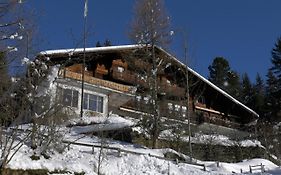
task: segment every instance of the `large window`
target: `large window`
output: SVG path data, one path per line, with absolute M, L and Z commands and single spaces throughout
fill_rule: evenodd
M 62 96 L 63 94 L 62 102 L 64 105 L 74 107 L 78 107 L 78 92 L 77 90 L 67 89 L 62 89 Z
M 91 94 L 85 93 L 84 94 L 83 104 L 83 109 L 85 109 L 98 112 L 103 113 L 103 97 Z

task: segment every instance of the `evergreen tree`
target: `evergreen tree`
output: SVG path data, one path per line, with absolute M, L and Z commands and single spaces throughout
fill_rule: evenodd
M 271 58 L 272 66 L 270 70 L 270 74 L 268 76 L 268 99 L 269 101 L 268 102 L 271 106 L 272 112 L 271 117 L 275 118 L 279 121 L 281 121 L 281 37 L 279 38 L 278 38 L 274 48 L 273 48 L 271 53 L 272 55 L 272 60 Z
M 216 57 L 213 61 L 211 66 L 208 67 L 209 71 L 209 80 L 216 85 L 224 90 L 226 90 L 226 88 L 228 85 L 228 76 L 230 71 L 230 67 L 228 61 L 223 57 Z
M 277 78 L 271 70 L 269 70 L 267 75 L 266 92 L 266 117 L 270 120 L 275 120 L 277 117 L 277 115 L 280 110 L 280 103 L 276 97 L 278 97 L 278 85 L 279 83 Z
M 102 47 L 101 43 L 99 42 L 101 41 L 97 41 L 96 46 L 97 47 Z
M 112 46 L 111 41 L 108 39 L 106 39 L 104 43 L 104 46 Z
M 271 69 L 275 75 L 280 81 L 281 79 L 281 37 L 280 37 L 275 44 L 275 48 L 273 48 L 271 53 L 272 55 L 272 60 L 271 58 L 272 65 L 273 65 Z
M 253 110 L 254 110 L 262 117 L 264 116 L 264 112 L 265 108 L 264 109 L 265 101 L 265 86 L 263 81 L 260 75 L 258 74 L 257 73 L 256 80 L 256 81 L 253 87 Z
M 250 80 L 247 73 L 244 73 L 242 76 L 242 80 L 241 89 L 242 87 L 241 94 L 241 101 L 246 105 L 250 107 L 253 107 L 253 88 Z
M 227 92 L 235 98 L 238 99 L 240 98 L 241 89 L 240 82 L 240 78 L 238 73 L 234 71 L 229 71 L 227 78 L 227 82 L 228 82 L 227 86 L 225 87 Z

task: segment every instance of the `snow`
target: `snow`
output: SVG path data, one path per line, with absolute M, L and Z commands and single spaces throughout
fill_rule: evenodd
M 210 135 L 203 134 L 199 133 L 196 133 L 194 137 L 193 135 L 191 138 L 191 142 L 193 143 L 202 144 L 222 145 L 225 146 L 232 146 L 251 147 L 255 147 L 257 146 L 263 148 L 263 147 L 260 141 L 256 140 L 252 140 L 248 139 L 240 141 L 231 140 L 229 137 L 222 135 L 215 134 L 215 135 L 210 134 Z M 160 137 L 164 139 L 168 139 L 174 137 L 171 130 L 165 130 L 164 132 L 163 130 L 160 136 Z M 181 140 L 188 142 L 189 140 L 188 136 L 182 136 Z
M 281 169 L 270 161 L 263 159 L 244 160 L 243 162 L 235 163 L 220 163 L 218 168 L 216 162 L 211 162 L 197 161 L 198 163 L 207 165 L 206 166 L 207 171 L 202 171 L 203 167 L 182 163 L 176 164 L 175 162 L 161 159 L 149 155 L 153 155 L 163 157 L 164 153 L 171 152 L 175 154 L 180 154 L 173 150 L 169 149 L 150 149 L 131 144 L 109 140 L 105 141 L 107 146 L 112 146 L 141 153 L 142 155 L 131 154 L 122 152 L 120 156 L 116 150 L 110 150 L 104 149 L 102 150 L 101 173 L 109 175 L 120 175 L 143 174 L 154 175 L 167 174 L 182 175 L 186 174 L 193 175 L 229 175 L 234 173 L 240 173 L 241 169 L 247 174 L 249 171 L 249 165 L 260 165 L 261 163 L 265 166 L 266 174 L 270 175 L 281 174 Z M 9 168 L 16 169 L 46 169 L 50 171 L 60 170 L 69 171 L 71 174 L 85 172 L 86 175 L 93 175 L 97 174 L 97 168 L 99 163 L 98 159 L 100 155 L 100 149 L 95 147 L 94 153 L 91 147 L 72 145 L 61 154 L 55 152 L 48 160 L 41 156 L 39 160 L 33 160 L 30 158 L 33 154 L 33 150 L 27 146 L 25 144 L 19 151 L 8 165 Z M 78 142 L 89 143 L 98 143 L 101 141 L 96 137 L 88 137 L 86 136 Z M 67 137 L 74 139 L 77 137 L 81 137 L 81 135 L 71 135 L 74 133 L 70 133 Z M 257 174 L 260 171 L 256 170 Z
M 93 132 L 111 130 L 115 130 L 130 127 L 136 124 L 133 121 L 125 119 L 124 117 L 121 117 L 115 114 L 111 114 L 111 112 L 108 117 L 101 116 L 97 116 L 85 115 L 81 118 L 76 118 L 72 119 L 69 121 L 69 125 L 73 125 L 72 130 L 76 132 L 77 133 L 86 133 Z
M 281 168 L 269 161 L 264 159 L 252 159 L 237 163 L 228 163 L 220 162 L 218 168 L 217 162 L 194 160 L 197 163 L 206 165 L 206 171 L 203 171 L 203 166 L 194 165 L 183 163 L 179 163 L 161 158 L 167 153 L 171 153 L 177 155 L 185 160 L 189 160 L 189 157 L 174 150 L 168 148 L 164 149 L 150 149 L 143 146 L 128 143 L 109 139 L 101 138 L 94 136 L 80 134 L 69 128 L 61 126 L 60 129 L 65 133 L 63 140 L 68 141 L 90 145 L 88 146 L 83 146 L 71 144 L 69 147 L 65 144 L 65 149 L 63 153 L 59 153 L 54 150 L 49 160 L 40 155 L 39 160 L 32 160 L 30 156 L 34 155 L 34 150 L 24 144 L 19 151 L 8 165 L 9 168 L 14 169 L 21 169 L 25 170 L 30 169 L 45 169 L 51 171 L 67 171 L 71 174 L 84 172 L 87 175 L 96 175 L 99 162 L 99 156 L 102 156 L 101 167 L 101 173 L 109 175 L 124 175 L 139 174 L 158 175 L 163 174 L 186 175 L 229 175 L 235 173 L 239 174 L 241 170 L 247 175 L 249 172 L 249 166 L 260 165 L 260 164 L 265 165 L 266 175 L 274 175 L 281 174 Z M 103 148 L 101 151 L 99 147 L 95 147 L 93 152 L 92 145 L 100 146 L 102 142 L 106 146 L 116 149 L 109 149 Z M 23 125 L 18 128 L 23 129 L 23 134 L 29 129 L 30 125 Z M 136 154 L 125 152 L 118 153 L 118 149 L 139 153 Z M 121 121 L 118 116 L 112 116 L 117 118 L 111 120 L 116 122 Z M 260 174 L 260 170 L 253 170 L 254 173 Z M 95 121 L 102 121 L 104 120 L 98 119 Z
M 25 57 L 21 60 L 22 65 L 27 64 L 31 63 L 30 62 L 29 58 Z
M 56 85 L 55 81 L 58 75 L 59 68 L 58 64 L 57 66 L 53 66 L 50 68 L 50 72 L 47 77 L 46 80 L 47 81 L 44 81 L 42 85 L 39 86 L 37 90 L 37 95 L 36 93 L 35 97 L 40 97 L 48 95 L 53 96 L 55 96 L 56 90 Z M 41 65 L 44 66 L 44 65 L 45 64 Z
M 101 47 L 87 48 L 86 47 L 85 52 L 89 52 L 104 51 L 111 51 L 125 49 L 134 49 L 141 48 L 144 46 L 139 44 L 137 45 L 131 45 L 113 46 Z M 76 53 L 80 53 L 84 51 L 84 48 L 76 48 L 71 49 L 67 49 L 51 50 L 49 50 L 40 52 L 40 55 L 45 55 L 62 54 L 66 54 L 75 52 Z

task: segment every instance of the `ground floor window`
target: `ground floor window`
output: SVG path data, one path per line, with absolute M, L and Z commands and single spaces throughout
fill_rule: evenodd
M 103 113 L 103 97 L 91 94 L 85 93 L 84 94 L 83 105 L 83 109 L 85 109 L 98 112 Z
M 62 89 L 62 101 L 63 105 L 74 107 L 76 107 L 77 109 L 78 105 L 78 92 L 77 90 L 67 89 Z

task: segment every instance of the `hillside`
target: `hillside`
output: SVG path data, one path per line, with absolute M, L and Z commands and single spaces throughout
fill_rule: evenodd
M 143 146 L 102 138 L 95 136 L 78 133 L 77 130 L 64 127 L 60 127 L 60 132 L 63 136 L 62 140 L 55 146 L 51 147 L 43 155 L 39 152 L 44 148 L 40 147 L 35 149 L 31 149 L 28 142 L 24 143 L 24 144 L 15 155 L 11 162 L 8 164 L 8 168 L 15 170 L 34 170 L 34 173 L 42 169 L 44 173 L 48 172 L 57 174 L 73 174 L 78 173 L 88 175 L 94 175 L 98 173 L 98 169 L 100 169 L 100 174 L 114 175 L 118 174 L 122 175 L 141 174 L 149 174 L 153 175 L 160 174 L 170 174 L 179 175 L 183 174 L 196 175 L 226 175 L 236 173 L 240 173 L 242 169 L 245 175 L 249 173 L 249 166 L 264 164 L 265 166 L 266 174 L 273 174 L 271 175 L 281 174 L 281 169 L 273 163 L 264 159 L 254 159 L 248 160 L 238 163 L 226 163 L 220 162 L 218 167 L 217 162 L 194 160 L 193 158 L 193 163 L 199 165 L 194 165 L 183 163 L 189 161 L 189 157 L 170 149 L 150 149 Z M 28 125 L 21 126 L 21 134 L 17 137 L 20 138 L 30 129 Z M 178 163 L 173 159 L 163 158 L 169 154 L 176 155 L 180 161 Z M 252 172 L 260 173 L 260 169 Z M 202 165 L 205 165 L 205 171 Z M 92 145 L 95 145 L 94 150 Z

